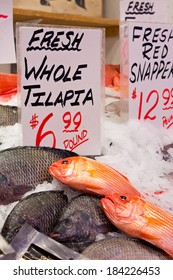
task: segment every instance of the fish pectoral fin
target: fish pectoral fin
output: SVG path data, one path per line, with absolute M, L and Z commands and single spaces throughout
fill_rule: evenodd
M 159 220 L 155 218 L 151 217 L 150 217 L 148 218 L 147 219 L 147 225 L 153 227 L 158 227 L 165 226 L 165 221 L 164 220 L 160 220 L 159 218 Z
M 148 240 L 158 240 L 161 239 L 152 234 L 146 232 L 142 232 L 140 236 L 141 239 Z
M 91 191 L 97 190 L 101 190 L 104 188 L 98 185 L 90 185 L 89 187 L 85 187 L 86 190 Z

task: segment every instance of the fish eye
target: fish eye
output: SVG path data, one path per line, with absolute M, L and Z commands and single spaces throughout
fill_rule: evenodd
M 122 195 L 121 197 L 120 195 L 121 200 L 126 200 L 127 198 L 127 197 Z
M 68 227 L 72 226 L 71 225 L 71 221 L 69 219 L 65 219 L 64 221 L 64 225 Z
M 61 163 L 64 164 L 68 164 L 68 160 L 62 160 Z

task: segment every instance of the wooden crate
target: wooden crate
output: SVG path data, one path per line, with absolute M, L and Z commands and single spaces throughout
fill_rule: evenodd
M 102 15 L 102 0 L 26 0 L 13 0 L 13 6 L 14 8 L 18 8 L 26 10 L 42 11 L 44 12 L 57 13 L 70 14 L 86 16 L 101 17 Z

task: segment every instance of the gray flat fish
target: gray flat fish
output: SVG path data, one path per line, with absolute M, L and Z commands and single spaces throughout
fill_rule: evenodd
M 22 196 L 24 194 L 35 187 L 39 184 L 43 183 L 44 181 L 51 182 L 53 178 L 48 171 L 48 167 L 54 162 L 59 159 L 77 155 L 74 153 L 66 150 L 47 147 L 27 147 L 19 147 L 11 148 L 4 150 L 0 151 L 0 204 L 8 204 L 15 201 L 19 200 Z
M 10 243 L 20 229 L 22 225 L 26 222 L 32 226 L 38 231 L 47 235 L 51 232 L 57 223 L 62 212 L 68 201 L 66 196 L 60 191 L 53 190 L 51 191 L 44 191 L 32 194 L 24 198 L 16 204 L 6 219 L 1 232 L 2 236 Z
M 60 242 L 74 250 L 80 251 L 84 248 L 90 244 L 95 241 L 97 234 L 102 233 L 107 233 L 113 230 L 113 228 L 115 232 L 115 228 L 111 225 L 101 208 L 99 197 L 92 195 L 82 194 L 72 199 L 66 206 L 62 214 L 59 219 L 59 222 L 50 235 L 54 239 L 59 242 Z
M 83 250 L 82 254 L 87 258 L 93 260 L 167 260 L 172 258 L 163 251 L 147 243 L 139 241 L 139 240 L 126 237 L 123 235 L 116 233 L 116 236 L 105 239 L 100 240 L 93 243 Z

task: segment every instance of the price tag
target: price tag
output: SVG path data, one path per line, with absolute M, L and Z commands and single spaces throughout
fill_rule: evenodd
M 1 64 L 16 63 L 15 49 L 14 44 L 13 24 L 13 13 L 12 4 L 13 4 L 12 0 L 1 0 L 0 3 L 0 62 Z
M 21 120 L 23 132 L 23 145 L 49 146 L 61 148 L 77 152 L 82 155 L 92 154 L 101 154 L 101 123 L 102 107 L 101 105 L 104 87 L 102 86 L 104 83 L 101 78 L 102 70 L 104 64 L 103 57 L 103 40 L 104 30 L 100 29 L 60 27 L 51 27 L 38 25 L 30 26 L 18 25 L 18 41 L 20 89 L 21 93 Z
M 128 97 L 128 42 L 128 38 L 126 26 L 126 21 L 149 22 L 167 22 L 168 18 L 168 5 L 167 1 L 158 0 L 148 1 L 147 0 L 139 1 L 120 0 L 120 22 L 121 20 L 120 29 L 120 36 L 121 66 L 120 87 L 121 97 L 124 99 Z
M 134 23 L 132 22 L 128 24 L 129 52 L 129 114 L 130 118 L 135 118 L 148 121 L 159 127 L 163 127 L 167 129 L 171 128 L 173 124 L 173 50 L 172 46 L 173 42 L 173 24 L 149 23 Z
M 158 22 L 167 22 L 168 13 L 167 12 L 168 8 L 168 4 L 167 1 L 160 0 L 156 0 L 148 1 L 149 0 L 138 1 L 120 0 L 120 20 L 123 21 L 139 21 Z

